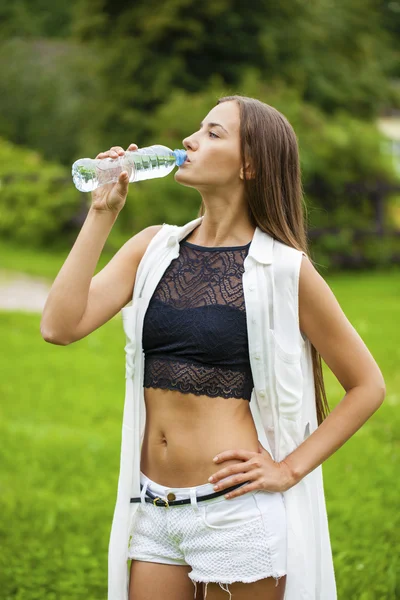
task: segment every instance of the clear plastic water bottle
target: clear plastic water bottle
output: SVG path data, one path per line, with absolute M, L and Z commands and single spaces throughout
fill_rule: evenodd
M 124 156 L 116 158 L 95 159 L 85 158 L 75 161 L 72 167 L 73 182 L 78 190 L 84 192 L 92 191 L 101 186 L 110 183 L 116 183 L 121 172 L 127 171 L 129 178 L 129 182 L 136 182 L 165 176 L 171 172 L 175 166 L 181 166 L 186 160 L 186 150 L 172 150 L 162 145 L 154 145 L 133 151 L 126 151 Z

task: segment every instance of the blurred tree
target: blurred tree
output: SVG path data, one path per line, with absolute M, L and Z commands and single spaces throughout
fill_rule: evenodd
M 70 171 L 54 162 L 46 161 L 35 151 L 19 148 L 7 141 L 0 138 L 0 234 L 3 239 L 10 239 L 26 245 L 37 246 L 47 245 L 52 246 L 65 243 L 66 228 L 81 204 L 81 194 L 71 185 L 67 185 Z
M 46 159 L 68 165 L 78 157 L 93 156 L 112 145 L 127 147 L 130 142 L 146 145 L 159 142 L 175 147 L 181 146 L 182 138 L 191 133 L 221 95 L 237 93 L 256 97 L 281 110 L 291 122 L 299 138 L 304 184 L 314 191 L 308 195 L 312 227 L 323 227 L 327 223 L 369 222 L 372 207 L 364 199 L 352 200 L 343 193 L 343 184 L 352 181 L 390 180 L 392 174 L 381 152 L 381 139 L 371 120 L 386 107 L 400 107 L 400 95 L 394 84 L 399 76 L 398 32 L 400 24 L 399 0 L 315 0 L 311 3 L 293 0 L 274 3 L 270 0 L 203 0 L 202 4 L 184 0 L 135 0 L 135 4 L 114 0 L 73 0 L 68 4 L 54 6 L 53 0 L 17 0 L 0 6 L 0 135 L 19 145 L 35 149 Z M 132 186 L 131 197 L 109 240 L 118 248 L 123 240 L 150 223 L 188 221 L 201 200 L 196 191 L 175 184 L 173 176 Z M 37 214 L 46 209 L 40 202 L 41 187 L 22 187 L 26 205 L 35 205 Z M 19 188 L 15 181 L 7 203 L 18 205 Z M 68 223 L 74 227 L 82 215 L 83 200 Z M 36 218 L 30 220 L 40 239 L 40 226 Z M 342 244 L 351 244 L 345 234 Z
M 182 139 L 198 129 L 200 122 L 221 96 L 239 93 L 256 97 L 280 110 L 292 124 L 298 139 L 303 183 L 306 190 L 306 199 L 309 210 L 309 227 L 350 227 L 356 224 L 359 228 L 373 226 L 373 207 L 366 197 L 361 195 L 351 197 L 345 193 L 345 186 L 350 181 L 374 182 L 378 181 L 397 182 L 391 159 L 381 151 L 382 135 L 374 124 L 357 119 L 341 111 L 328 120 L 323 112 L 313 105 L 302 102 L 298 91 L 285 85 L 278 81 L 264 82 L 257 71 L 248 71 L 241 82 L 234 88 L 225 85 L 220 77 L 214 75 L 209 86 L 200 93 L 190 94 L 182 90 L 174 90 L 167 101 L 156 110 L 149 119 L 149 143 L 160 140 L 170 148 L 181 147 Z M 110 241 L 117 248 L 121 243 L 120 233 L 127 237 L 149 224 L 188 222 L 200 205 L 201 197 L 195 189 L 177 184 L 172 174 L 164 178 L 131 185 L 128 200 L 110 237 Z
M 315 0 L 311 3 L 294 0 L 271 1 L 211 0 L 195 3 L 188 0 L 137 0 L 133 4 L 115 0 L 77 0 L 55 6 L 53 0 L 17 0 L 0 5 L 0 67 L 2 71 L 0 113 L 0 133 L 15 142 L 37 148 L 48 158 L 56 147 L 54 158 L 66 164 L 83 152 L 88 155 L 113 144 L 146 143 L 150 132 L 149 121 L 154 111 L 168 99 L 174 88 L 196 93 L 206 88 L 213 75 L 218 74 L 225 84 L 235 87 L 249 68 L 256 69 L 265 81 L 281 80 L 299 91 L 300 97 L 332 116 L 338 109 L 365 118 L 372 118 L 387 107 L 400 105 L 400 93 L 389 81 L 399 73 L 399 51 L 396 37 L 400 19 L 399 0 Z
M 382 23 L 385 30 L 391 38 L 392 61 L 389 72 L 392 77 L 400 78 L 400 47 L 399 43 L 400 31 L 400 0 L 381 0 L 377 2 L 382 15 Z
M 9 39 L 10 37 L 37 38 L 37 37 L 60 38 L 68 37 L 70 33 L 71 16 L 72 2 L 55 2 L 52 0 L 14 0 L 11 2 L 4 2 L 0 3 L 0 39 Z
M 105 93 L 102 80 L 98 71 L 98 57 L 90 47 L 83 46 L 75 42 L 45 39 L 26 39 L 13 38 L 0 44 L 0 136 L 7 138 L 17 144 L 39 150 L 48 159 L 68 165 L 72 159 L 80 158 L 81 154 L 91 156 L 99 147 L 99 135 L 101 131 L 103 114 L 101 108 Z
M 278 3 L 262 0 L 244 3 L 240 0 L 205 0 L 199 4 L 187 0 L 138 0 L 133 4 L 115 0 L 77 0 L 73 16 L 72 35 L 93 44 L 102 56 L 104 73 L 113 103 L 107 107 L 106 130 L 127 143 L 131 142 L 132 130 L 138 137 L 146 135 L 147 129 L 143 114 L 151 114 L 157 106 L 165 102 L 174 88 L 195 92 L 202 91 L 214 74 L 219 74 L 227 85 L 236 85 L 248 67 L 256 67 L 266 80 L 279 78 L 300 91 L 302 98 L 320 107 L 325 113 L 332 114 L 339 109 L 351 112 L 362 118 L 372 118 L 388 105 L 400 104 L 400 95 L 391 86 L 388 75 L 393 68 L 393 39 L 385 30 L 388 7 L 377 0 L 335 0 L 315 0 L 311 4 L 300 0 L 283 0 Z

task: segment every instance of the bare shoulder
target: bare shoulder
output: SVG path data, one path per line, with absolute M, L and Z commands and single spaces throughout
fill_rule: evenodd
M 125 242 L 106 266 L 92 279 L 92 285 L 94 288 L 98 284 L 102 285 L 105 280 L 116 284 L 118 278 L 118 287 L 125 292 L 125 296 L 122 301 L 128 302 L 132 294 L 138 266 L 144 255 L 149 244 L 162 227 L 162 225 L 151 225 L 138 232 Z
M 138 264 L 143 256 L 149 244 L 158 232 L 162 229 L 163 225 L 152 225 L 145 228 L 130 238 L 123 246 L 128 252 L 132 252 L 135 260 Z
M 150 242 L 161 229 L 163 225 L 154 225 L 145 228 L 126 241 L 108 263 L 93 277 L 90 285 L 87 303 L 83 316 L 77 326 L 64 337 L 61 343 L 65 344 L 78 341 L 108 321 L 122 309 L 132 298 L 138 266 Z
M 385 388 L 384 380 L 379 367 L 363 340 L 345 314 L 331 288 L 307 257 L 303 254 L 300 268 L 299 285 L 299 314 L 300 328 L 316 349 L 346 391 L 355 386 L 366 384 L 374 385 L 384 392 Z
M 92 290 L 101 289 L 104 293 L 106 285 L 109 290 L 114 289 L 114 297 L 118 297 L 118 302 L 115 308 L 121 309 L 132 297 L 138 266 L 144 255 L 149 244 L 162 227 L 162 225 L 153 225 L 145 228 L 130 238 L 117 252 L 107 265 L 92 279 Z

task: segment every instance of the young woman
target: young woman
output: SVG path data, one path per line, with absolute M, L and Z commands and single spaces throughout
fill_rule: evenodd
M 290 570 L 286 560 L 288 551 L 284 494 L 315 469 L 361 427 L 384 400 L 385 386 L 379 367 L 343 313 L 329 287 L 307 258 L 302 259 L 299 283 L 299 320 L 303 338 L 311 342 L 318 427 L 294 452 L 277 463 L 260 442 L 250 406 L 253 384 L 247 335 L 246 306 L 242 282 L 245 262 L 257 231 L 265 232 L 281 243 L 307 253 L 298 149 L 295 133 L 285 117 L 275 109 L 255 99 L 235 96 L 223 98 L 212 108 L 196 132 L 183 140 L 189 159 L 174 173 L 176 182 L 197 189 L 202 199 L 200 224 L 179 242 L 179 255 L 169 265 L 157 283 L 143 322 L 145 427 L 140 459 L 140 496 L 128 555 L 131 560 L 129 600 L 169 599 L 176 600 L 232 598 L 236 600 L 331 600 L 337 592 L 295 592 L 285 596 Z M 45 341 L 65 345 L 79 340 L 109 320 L 131 301 L 138 267 L 150 243 L 163 226 L 150 226 L 132 237 L 99 274 L 92 276 L 107 237 L 129 193 L 127 173 L 121 173 L 118 183 L 98 188 L 92 195 L 92 204 L 79 236 L 52 287 L 42 316 L 41 331 Z M 329 415 L 322 377 L 321 354 L 347 392 L 346 397 Z M 101 159 L 125 153 L 117 146 L 96 156 Z M 212 459 L 220 454 L 220 465 Z

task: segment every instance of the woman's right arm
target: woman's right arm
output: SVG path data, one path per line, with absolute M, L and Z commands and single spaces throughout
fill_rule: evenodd
M 40 326 L 41 335 L 47 342 L 59 345 L 67 345 L 84 337 L 112 318 L 116 314 L 132 299 L 134 284 L 138 265 L 149 243 L 163 225 L 157 225 L 148 227 L 138 233 L 126 242 L 104 268 L 94 276 L 93 275 L 103 248 L 109 234 L 125 201 L 128 188 L 128 183 L 121 174 L 118 184 L 104 186 L 105 190 L 98 189 L 81 230 L 67 258 L 52 285 L 43 310 Z M 103 155 L 115 157 L 115 151 L 111 150 Z M 99 208 L 93 208 L 96 203 Z

